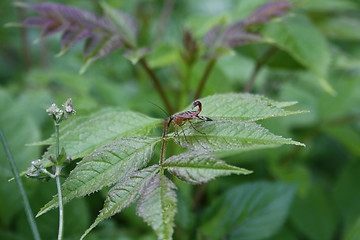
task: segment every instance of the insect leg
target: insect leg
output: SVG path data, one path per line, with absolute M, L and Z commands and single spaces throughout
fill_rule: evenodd
M 190 120 L 189 122 L 190 124 L 193 129 L 201 134 L 205 135 L 206 134 L 196 129 L 191 122 Z

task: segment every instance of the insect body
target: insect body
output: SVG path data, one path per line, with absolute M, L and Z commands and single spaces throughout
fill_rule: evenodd
M 188 111 L 177 114 L 174 115 L 170 117 L 170 119 L 168 123 L 168 127 L 173 120 L 174 123 L 177 131 L 177 126 L 182 126 L 188 121 L 195 130 L 199 132 L 199 131 L 195 129 L 192 125 L 190 120 L 194 119 L 198 119 L 206 121 L 214 121 L 211 119 L 203 116 L 199 116 L 199 112 L 200 113 L 202 109 L 202 105 L 200 101 L 195 101 L 193 104 L 192 108 L 198 107 L 198 110 L 196 111 Z

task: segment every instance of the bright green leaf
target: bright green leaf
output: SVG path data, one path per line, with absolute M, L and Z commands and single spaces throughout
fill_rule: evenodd
M 190 125 L 190 123 L 185 124 L 183 127 L 178 127 L 178 131 L 169 136 L 175 140 L 175 142 L 184 147 L 196 150 L 216 151 L 235 150 L 246 150 L 270 147 L 281 144 L 292 144 L 302 146 L 306 146 L 303 144 L 290 139 L 275 135 L 259 125 L 255 123 L 233 119 L 218 119 L 213 121 L 201 121 L 195 122 Z
M 63 202 L 66 203 L 74 198 L 83 196 L 99 190 L 104 187 L 113 184 L 126 176 L 130 173 L 145 166 L 152 157 L 154 150 L 154 145 L 160 140 L 157 138 L 121 138 L 107 144 L 95 150 L 81 161 L 71 173 L 62 186 Z M 58 207 L 58 199 L 56 195 L 52 200 L 43 207 L 38 214 L 39 216 L 52 209 Z
M 211 118 L 236 118 L 236 119 L 252 121 L 273 117 L 285 116 L 302 113 L 305 111 L 289 111 L 282 108 L 291 106 L 297 103 L 295 102 L 281 102 L 275 101 L 265 97 L 258 95 L 249 94 L 233 93 L 228 94 L 217 94 L 203 98 L 199 99 L 202 104 L 202 112 L 198 115 L 205 116 Z M 192 107 L 190 106 L 185 109 L 188 110 Z
M 229 165 L 215 156 L 205 152 L 199 151 L 192 151 L 173 156 L 167 159 L 162 165 L 164 167 L 172 174 L 176 176 L 182 180 L 188 183 L 194 184 L 198 184 L 206 182 L 219 176 L 224 176 L 232 174 L 249 174 L 253 172 L 251 171 L 237 167 Z
M 93 224 L 88 228 L 81 238 L 82 239 L 96 226 L 103 220 L 112 216 L 121 211 L 136 201 L 158 171 L 159 167 L 155 165 L 132 173 L 125 178 L 124 178 L 108 192 L 108 195 L 103 208 Z
M 266 238 L 277 232 L 284 222 L 287 216 L 295 191 L 295 187 L 291 185 L 279 183 L 257 182 L 258 183 L 246 184 L 230 189 L 212 203 L 212 210 L 203 216 L 203 222 L 200 229 L 200 232 L 211 239 L 221 239 L 225 238 L 229 240 L 254 240 Z
M 319 82 L 325 90 L 332 94 L 336 93 L 326 80 L 330 61 L 330 53 L 325 38 L 309 19 L 303 15 L 298 14 L 287 18 L 282 21 L 273 22 L 266 25 L 262 33 L 267 38 L 269 42 L 272 42 L 281 49 L 287 52 L 296 60 L 311 71 L 318 78 Z
M 101 146 L 109 142 L 119 138 L 140 136 L 144 136 L 150 133 L 162 120 L 160 119 L 151 118 L 141 114 L 133 112 L 124 112 L 116 110 L 88 120 L 81 124 L 76 128 L 66 132 L 64 135 L 60 136 L 61 147 L 64 147 L 68 155 L 75 159 L 86 156 L 96 148 Z M 43 157 L 44 165 L 45 165 L 51 162 L 46 158 L 51 155 L 55 155 L 55 145 L 51 145 Z
M 175 191 L 176 187 L 173 182 L 172 182 L 162 174 L 157 174 L 152 181 L 145 190 L 139 201 L 137 208 L 137 214 L 141 217 L 153 228 L 157 235 L 159 240 L 171 240 L 173 232 L 174 224 L 174 216 L 175 218 L 177 200 Z
M 118 110 L 113 108 L 105 108 L 86 116 L 80 116 L 76 115 L 75 117 L 71 118 L 66 121 L 62 122 L 60 126 L 60 136 L 62 136 L 68 134 L 76 129 L 81 125 L 86 122 L 101 116 Z M 40 142 L 29 144 L 30 146 L 43 145 L 50 145 L 56 143 L 55 134 L 56 133 L 52 134 L 50 138 L 47 139 Z

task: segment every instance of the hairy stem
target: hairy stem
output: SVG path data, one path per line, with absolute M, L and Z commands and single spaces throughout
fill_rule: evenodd
M 194 100 L 198 99 L 201 95 L 211 71 L 216 62 L 216 59 L 212 59 L 208 64 L 201 79 L 200 83 L 198 87 L 195 95 Z
M 60 177 L 62 166 L 58 166 L 57 164 L 55 172 L 55 176 L 58 194 L 59 210 L 59 225 L 58 236 L 58 240 L 61 240 L 63 237 L 63 204 L 62 197 L 61 184 Z M 56 157 L 57 161 L 59 159 L 60 151 L 60 142 L 59 137 L 60 139 L 59 132 L 60 125 L 59 123 L 55 123 L 56 141 Z
M 162 138 L 162 143 L 160 153 L 160 158 L 159 162 L 160 166 L 161 166 L 165 159 L 166 147 L 167 143 L 166 136 L 168 132 L 168 123 L 165 119 L 164 121 L 164 124 Z
M 276 46 L 271 46 L 261 57 L 256 63 L 254 68 L 248 80 L 246 85 L 243 90 L 243 92 L 250 92 L 253 86 L 258 73 L 262 67 L 270 58 L 274 53 L 278 50 Z
M 2 130 L 0 126 L 0 137 L 3 144 L 4 148 L 5 151 L 10 164 L 20 192 L 23 202 L 28 221 L 30 225 L 33 236 L 35 240 L 41 240 L 40 236 L 34 217 L 26 194 L 20 177 L 17 170 L 14 160 L 7 142 Z
M 142 59 L 139 61 L 147 73 L 150 77 L 162 100 L 168 112 L 173 113 L 173 110 L 167 97 L 164 91 L 162 86 L 159 81 L 152 69 L 148 66 L 147 62 L 143 59 Z

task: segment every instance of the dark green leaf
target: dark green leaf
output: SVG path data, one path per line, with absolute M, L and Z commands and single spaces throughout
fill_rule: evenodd
M 64 204 L 74 198 L 83 196 L 99 190 L 120 180 L 132 172 L 145 166 L 152 157 L 155 144 L 160 140 L 157 138 L 121 138 L 107 144 L 95 150 L 81 161 L 76 168 L 72 171 L 67 179 L 62 186 L 63 200 Z M 38 214 L 38 216 L 54 208 L 58 207 L 58 199 L 56 195 L 52 200 L 43 207 Z
M 334 92 L 333 88 L 327 83 L 327 73 L 330 61 L 330 53 L 326 41 L 324 37 L 306 16 L 298 14 L 297 15 L 283 19 L 283 21 L 267 24 L 263 32 L 264 37 L 268 38 L 268 41 L 273 43 L 283 50 L 286 51 L 296 60 L 311 71 L 318 79 L 320 83 L 326 91 L 333 94 Z
M 148 117 L 139 113 L 131 112 L 124 112 L 115 110 L 88 120 L 79 125 L 74 129 L 71 128 L 60 137 L 61 146 L 64 147 L 68 155 L 73 159 L 80 158 L 86 156 L 96 148 L 116 139 L 127 137 L 144 136 L 150 133 L 162 120 Z M 44 165 L 50 162 L 47 159 L 49 155 L 55 155 L 55 145 L 53 144 L 48 149 L 48 150 L 43 157 Z
M 246 150 L 270 147 L 281 144 L 292 144 L 302 146 L 306 146 L 303 144 L 290 139 L 275 135 L 259 125 L 255 123 L 233 119 L 219 119 L 212 121 L 204 121 L 185 124 L 183 127 L 178 127 L 178 131 L 169 136 L 182 146 L 185 147 L 196 150 L 216 151 L 235 150 Z
M 108 195 L 103 208 L 93 224 L 88 228 L 81 238 L 82 239 L 95 227 L 103 220 L 112 216 L 121 211 L 136 201 L 150 182 L 159 169 L 156 165 L 143 169 L 139 171 L 133 172 L 125 178 L 124 178 L 108 192 Z
M 153 228 L 157 235 L 159 240 L 171 240 L 173 232 L 174 224 L 174 218 L 176 211 L 176 206 L 177 202 L 175 190 L 172 189 L 176 189 L 176 187 L 173 182 L 172 182 L 161 173 L 159 173 L 154 177 L 152 181 L 145 190 L 139 201 L 137 208 L 137 214 L 141 217 Z
M 251 171 L 237 167 L 226 164 L 225 162 L 210 154 L 205 152 L 197 151 L 192 151 L 173 156 L 167 159 L 162 165 L 164 167 L 172 174 L 176 176 L 182 180 L 188 183 L 194 184 L 198 184 L 206 182 L 216 177 L 220 176 L 224 176 L 232 174 L 249 174 L 253 172 Z
M 263 96 L 250 94 L 232 93 L 227 94 L 217 94 L 203 98 L 199 99 L 202 104 L 202 111 L 199 115 L 205 116 L 211 118 L 233 118 L 243 120 L 253 121 L 263 119 L 274 117 L 285 116 L 302 113 L 306 111 L 290 111 L 283 109 L 298 103 L 296 102 L 280 102 L 272 100 Z M 188 110 L 192 107 L 190 106 L 185 110 Z
M 240 239 L 245 240 L 252 240 L 263 239 L 269 237 L 273 234 L 281 227 L 285 220 L 295 192 L 295 187 L 287 184 L 277 183 L 258 182 L 250 184 L 244 184 L 229 190 L 219 198 L 213 201 L 213 211 L 204 216 L 204 219 L 200 229 L 201 233 L 211 239 L 223 239 L 236 240 Z

